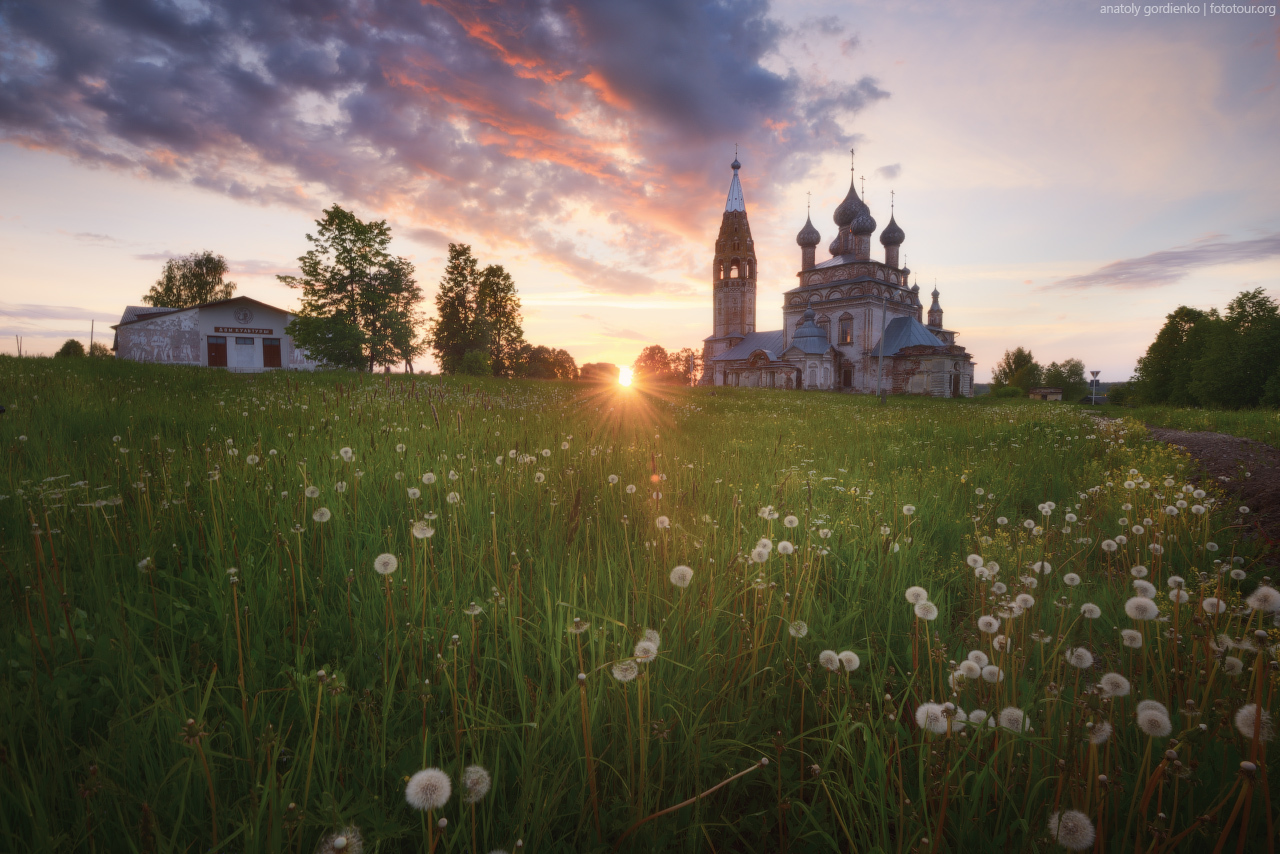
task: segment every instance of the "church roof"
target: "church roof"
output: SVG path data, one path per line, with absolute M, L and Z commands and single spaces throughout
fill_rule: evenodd
M 741 165 L 736 158 L 731 165 L 733 173 L 726 202 L 725 211 L 730 212 L 738 211 L 745 212 L 745 203 L 742 189 L 738 175 L 738 171 Z
M 892 356 L 905 347 L 922 345 L 929 346 L 944 346 L 943 342 L 939 339 L 913 316 L 899 316 L 890 321 L 886 326 L 882 340 L 885 345 L 884 355 Z M 869 354 L 874 357 L 880 356 L 880 341 Z
M 791 346 L 798 349 L 807 354 L 824 354 L 831 346 L 826 331 L 815 323 L 815 313 L 811 307 L 805 311 L 802 321 L 797 327 L 793 336 Z
M 785 330 L 772 331 L 756 332 L 747 333 L 743 340 L 727 351 L 717 356 L 712 357 L 711 361 L 727 361 L 744 360 L 757 350 L 764 350 L 772 361 L 776 361 L 785 341 Z

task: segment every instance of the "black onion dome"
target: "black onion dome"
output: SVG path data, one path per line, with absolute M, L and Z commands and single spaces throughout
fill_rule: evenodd
M 843 250 L 842 243 L 842 237 L 838 234 L 833 240 L 829 246 L 829 252 L 834 256 L 841 255 Z
M 796 240 L 798 245 L 802 247 L 816 247 L 820 242 L 821 236 L 817 229 L 813 225 L 810 217 L 807 217 L 805 225 L 797 235 Z
M 880 241 L 884 246 L 899 246 L 905 241 L 905 233 L 896 222 L 895 218 L 891 215 L 891 220 L 881 234 Z
M 869 217 L 869 210 L 865 203 L 858 197 L 855 180 L 851 180 L 851 186 L 845 198 L 835 210 L 833 214 L 833 219 L 837 226 L 843 228 L 847 226 L 865 212 Z
M 730 165 L 733 170 L 737 170 L 741 168 L 741 165 L 736 156 L 734 160 Z
M 864 203 L 863 211 L 851 224 L 850 229 L 853 234 L 858 235 L 871 235 L 876 229 L 877 223 Z

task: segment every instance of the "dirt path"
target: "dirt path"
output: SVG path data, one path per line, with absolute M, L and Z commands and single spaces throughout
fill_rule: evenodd
M 1253 440 L 1214 432 L 1194 432 L 1147 426 L 1148 431 L 1153 438 L 1185 449 L 1226 492 L 1234 496 L 1231 501 L 1251 508 L 1247 520 L 1257 527 L 1259 535 L 1271 546 L 1280 545 L 1280 450 Z M 1280 554 L 1264 559 L 1265 563 L 1280 563 Z

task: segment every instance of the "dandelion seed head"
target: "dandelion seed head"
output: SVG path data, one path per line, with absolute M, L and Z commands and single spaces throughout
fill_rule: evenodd
M 1099 684 L 1106 695 L 1115 697 L 1126 696 L 1130 693 L 1131 687 L 1129 680 L 1119 673 L 1109 672 L 1101 677 Z
M 1225 673 L 1232 676 L 1239 675 L 1243 672 L 1243 662 L 1240 658 L 1232 656 L 1225 656 L 1222 661 L 1222 668 Z
M 807 635 L 809 628 L 806 622 L 797 620 L 791 623 L 788 629 L 790 636 L 797 639 L 802 639 Z
M 658 649 L 657 645 L 647 640 L 640 640 L 635 646 L 633 652 L 634 656 L 639 663 L 650 663 L 655 659 L 658 653 Z
M 970 567 L 975 569 L 984 567 L 984 560 L 980 555 L 974 554 L 970 554 L 967 558 L 967 563 Z
M 1133 588 L 1138 596 L 1154 600 L 1157 590 L 1153 584 L 1141 579 L 1135 579 L 1132 583 Z
M 820 665 L 829 671 L 837 671 L 840 667 L 840 661 L 837 653 L 833 650 L 824 650 L 819 653 L 818 660 Z
M 325 507 L 320 507 L 315 510 L 312 515 L 313 520 L 318 523 L 324 523 L 330 520 L 332 515 L 330 510 Z
M 971 661 L 979 665 L 979 667 L 984 667 L 989 663 L 989 659 L 985 652 L 981 650 L 972 650 L 967 656 L 967 660 Z
M 1113 731 L 1112 725 L 1106 721 L 1101 721 L 1096 723 L 1090 731 L 1088 738 L 1091 744 L 1098 745 L 1104 744 L 1109 738 Z
M 1280 612 L 1280 593 L 1273 587 L 1262 585 L 1255 589 L 1245 600 L 1245 604 L 1251 609 L 1267 613 Z
M 419 521 L 414 524 L 412 528 L 412 535 L 417 539 L 424 539 L 432 537 L 436 531 L 424 521 Z
M 374 569 L 380 574 L 384 576 L 388 576 L 395 572 L 398 565 L 398 561 L 394 554 L 384 553 L 378 556 L 374 561 Z
M 838 654 L 838 659 L 845 672 L 851 673 L 857 670 L 860 665 L 860 660 L 856 653 L 849 651 L 843 651 Z
M 978 618 L 977 624 L 980 631 L 987 634 L 995 633 L 999 628 L 999 620 L 993 616 L 987 615 L 983 615 Z
M 670 574 L 670 580 L 673 585 L 682 588 L 687 588 L 692 580 L 694 574 L 692 569 L 685 565 L 679 565 L 674 567 Z
M 959 663 L 957 672 L 967 679 L 977 679 L 981 677 L 981 667 L 977 662 L 967 659 Z
M 1253 739 L 1256 728 L 1259 741 L 1270 741 L 1274 735 L 1272 717 L 1267 710 L 1262 710 L 1260 720 L 1257 703 L 1250 703 L 1239 709 L 1233 717 L 1234 725 L 1241 735 L 1248 739 Z
M 1227 609 L 1227 603 L 1216 597 L 1206 597 L 1201 604 L 1202 609 L 1207 613 L 1212 614 L 1219 614 L 1224 613 Z
M 1070 587 L 1079 586 L 1081 579 L 1079 575 L 1075 573 L 1067 573 L 1063 575 L 1062 580 L 1064 584 Z
M 923 601 L 915 604 L 913 609 L 916 617 L 926 621 L 931 621 L 937 618 L 939 612 L 937 606 L 932 603 L 927 601 Z
M 793 554 L 795 550 L 794 545 L 788 541 L 784 540 L 779 542 L 777 547 L 778 553 L 785 556 Z
M 1010 731 L 1019 732 L 1025 731 L 1030 729 L 1030 723 L 1027 719 L 1025 713 L 1019 708 L 1010 706 L 1001 710 L 998 717 L 999 726 Z
M 624 682 L 629 682 L 635 679 L 639 673 L 639 669 L 635 662 L 630 660 L 620 662 L 612 666 L 611 673 L 617 681 Z
M 486 769 L 478 765 L 471 765 L 464 769 L 460 778 L 464 792 L 462 798 L 464 804 L 474 804 L 481 800 L 489 791 L 491 787 L 491 776 Z
M 1126 613 L 1132 620 L 1148 620 L 1155 619 L 1159 614 L 1158 606 L 1149 598 L 1142 596 L 1136 596 L 1127 600 L 1124 607 Z
M 942 706 L 935 703 L 923 703 L 917 708 L 915 716 L 917 724 L 921 729 L 934 734 L 945 734 L 948 729 L 947 719 Z
M 1083 647 L 1069 649 L 1065 656 L 1066 660 L 1070 665 L 1079 669 L 1085 669 L 1091 667 L 1094 661 L 1094 657 L 1090 651 Z
M 1125 629 L 1121 631 L 1121 638 L 1123 646 L 1136 649 L 1142 647 L 1143 643 L 1142 634 L 1136 630 L 1130 629 Z
M 1004 676 L 1003 671 L 995 665 L 989 664 L 982 668 L 981 675 L 984 681 L 991 683 L 998 683 L 1004 680 Z
M 1068 850 L 1083 851 L 1093 846 L 1095 839 L 1095 830 L 1089 817 L 1083 812 L 1076 810 L 1065 810 L 1051 814 L 1048 821 L 1048 828 L 1051 838 Z
M 419 771 L 410 778 L 406 786 L 405 799 L 410 806 L 421 811 L 440 809 L 447 803 L 452 793 L 452 784 L 448 775 L 440 769 L 432 767 Z
M 1172 731 L 1172 724 L 1166 711 L 1158 711 L 1152 708 L 1140 708 L 1136 716 L 1137 725 L 1144 734 L 1153 737 L 1167 737 Z

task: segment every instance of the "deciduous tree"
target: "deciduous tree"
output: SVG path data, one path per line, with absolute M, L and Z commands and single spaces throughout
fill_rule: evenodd
M 468 245 L 450 243 L 448 261 L 436 297 L 436 317 L 431 320 L 429 343 L 443 373 L 455 373 L 460 371 L 463 360 L 470 351 L 482 350 L 487 354 L 492 374 L 499 376 L 516 375 L 521 348 L 524 344 L 520 303 L 514 281 L 501 265 L 489 265 L 481 270 Z
M 1071 358 L 1059 363 L 1055 362 L 1050 364 L 1044 371 L 1042 379 L 1044 386 L 1062 388 L 1064 401 L 1077 401 L 1087 392 L 1088 384 L 1085 378 L 1085 366 L 1081 360 Z
M 377 366 L 410 360 L 425 348 L 415 328 L 420 321 L 417 307 L 423 297 L 413 277 L 414 267 L 407 259 L 392 256 L 387 250 L 392 234 L 385 220 L 365 222 L 335 203 L 317 223 L 317 233 L 305 235 L 313 247 L 299 259 L 302 276 L 277 276 L 284 284 L 302 291 L 302 306 L 286 330 L 311 357 L 333 366 L 372 370 Z
M 993 391 L 1009 386 L 1019 388 L 1025 393 L 1034 387 L 1040 385 L 1042 370 L 1031 352 L 1020 346 L 1011 351 L 1007 351 L 993 370 L 991 387 Z
M 161 276 L 142 299 L 145 304 L 158 307 L 186 308 L 218 300 L 231 298 L 237 287 L 235 283 L 223 280 L 229 269 L 225 257 L 207 250 L 169 259 L 165 263 Z

